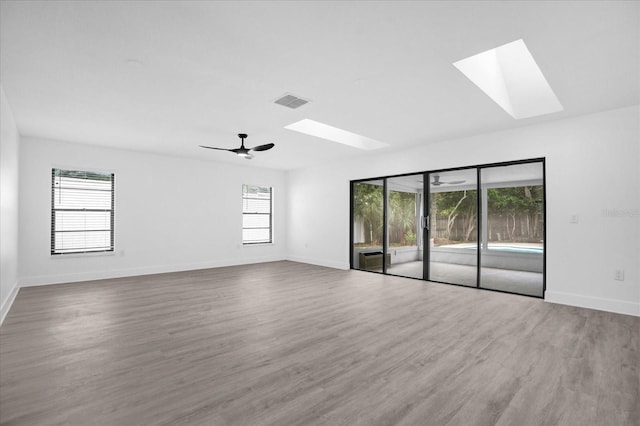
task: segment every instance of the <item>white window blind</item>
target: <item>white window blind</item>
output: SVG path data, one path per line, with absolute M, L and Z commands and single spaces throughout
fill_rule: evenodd
M 114 251 L 114 174 L 108 174 L 85 171 L 54 169 L 52 171 L 51 202 L 51 255 L 57 255 L 75 253 L 100 252 Z
M 273 189 L 270 187 L 251 185 L 243 185 L 243 217 L 242 238 L 243 244 L 261 244 L 273 242 L 272 233 L 272 222 L 273 210 L 272 203 Z

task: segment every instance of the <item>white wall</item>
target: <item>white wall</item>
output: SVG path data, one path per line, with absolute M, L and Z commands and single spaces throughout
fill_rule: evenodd
M 391 154 L 369 154 L 357 159 L 334 161 L 329 165 L 286 172 L 185 159 L 29 138 L 20 139 L 20 234 L 18 275 L 21 285 L 33 285 L 288 259 L 340 268 L 349 268 L 349 180 L 361 178 L 538 157 L 547 158 L 547 300 L 640 316 L 640 235 L 639 110 L 637 106 L 512 130 L 431 144 Z M 115 171 L 116 177 L 116 255 L 50 257 L 50 168 L 63 167 Z M 244 248 L 241 244 L 241 183 L 267 184 L 275 187 L 275 245 Z M 5 286 L 5 234 L 12 235 L 5 221 L 5 187 L 15 188 L 15 183 L 7 185 L 4 176 L 16 166 L 5 166 L 5 148 L 18 145 L 15 125 L 2 114 L 3 265 L 2 302 L 15 283 Z M 612 279 L 615 269 L 625 269 L 625 282 Z M 579 214 L 579 224 L 569 224 L 571 214 Z M 5 126 L 12 130 L 13 136 L 5 136 Z M 3 98 L 3 111 L 9 111 Z
M 636 106 L 505 131 L 426 145 L 390 154 L 364 155 L 360 158 L 334 162 L 326 166 L 288 172 L 288 246 L 291 259 L 333 267 L 349 268 L 349 180 L 412 172 L 542 157 L 546 157 L 547 199 L 547 300 L 557 302 L 636 315 L 640 315 L 640 215 L 639 132 L 640 108 Z M 613 278 L 615 269 L 625 269 L 625 280 L 616 282 Z M 579 224 L 569 224 L 569 216 L 579 214 Z
M 22 137 L 20 147 L 20 219 L 19 274 L 21 286 L 66 282 L 279 260 L 286 258 L 286 234 L 285 172 L 237 165 L 186 159 L 54 141 Z M 115 226 L 115 254 L 50 256 L 50 201 L 51 171 L 53 167 L 114 172 L 116 181 Z M 274 245 L 241 246 L 242 183 L 274 186 Z
M 0 86 L 0 324 L 2 322 L 11 305 L 18 291 L 18 190 L 19 136 L 14 118 L 2 88 Z

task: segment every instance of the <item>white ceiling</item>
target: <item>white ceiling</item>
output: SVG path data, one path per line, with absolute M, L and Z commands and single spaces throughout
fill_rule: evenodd
M 371 153 L 283 129 L 285 125 L 308 118 L 391 144 L 382 151 L 504 129 L 640 103 L 640 2 L 397 2 L 221 2 L 1 1 L 0 80 L 22 135 L 281 169 L 290 169 Z M 514 120 L 454 67 L 453 62 L 522 37 L 566 110 L 532 119 Z M 247 161 L 232 154 L 199 148 L 199 144 L 236 148 L 239 132 L 248 133 L 247 146 L 276 142 L 276 147 Z M 313 101 L 295 111 L 272 103 L 283 93 L 291 93 Z

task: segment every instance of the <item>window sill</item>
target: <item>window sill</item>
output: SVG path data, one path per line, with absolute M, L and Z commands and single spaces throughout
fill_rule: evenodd
M 50 258 L 53 259 L 79 258 L 102 257 L 108 257 L 117 255 L 115 251 L 111 251 L 107 252 L 92 252 L 80 253 L 58 254 L 50 254 Z

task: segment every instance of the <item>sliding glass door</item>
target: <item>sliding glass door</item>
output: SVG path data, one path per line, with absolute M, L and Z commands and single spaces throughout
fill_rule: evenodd
M 355 181 L 351 181 L 351 267 L 357 269 L 451 284 L 543 297 L 545 288 L 544 273 L 545 208 L 544 203 L 544 160 L 537 159 L 514 162 L 443 170 Z
M 421 218 L 424 214 L 423 189 L 423 174 L 411 175 L 387 178 L 387 194 L 386 235 L 387 239 L 386 250 L 389 255 L 389 261 L 386 271 L 390 274 L 423 279 L 423 229 L 421 225 Z
M 544 289 L 543 277 L 544 257 L 544 203 L 543 164 L 538 162 L 512 165 L 480 168 L 481 180 L 482 217 L 481 272 L 480 286 L 484 288 L 542 297 Z
M 428 280 L 477 287 L 478 206 L 477 187 L 477 168 L 466 169 L 429 173 L 429 255 Z
M 382 179 L 357 182 L 352 183 L 352 268 L 380 272 L 384 271 L 383 253 L 384 229 L 384 183 Z

